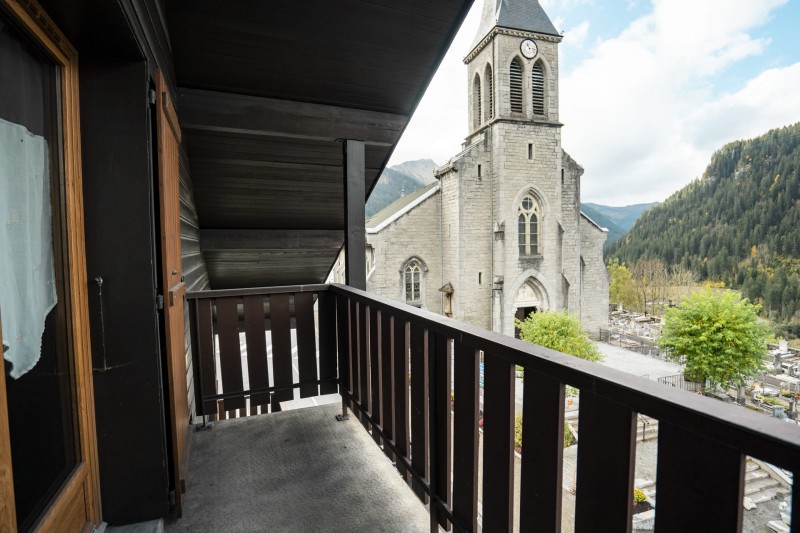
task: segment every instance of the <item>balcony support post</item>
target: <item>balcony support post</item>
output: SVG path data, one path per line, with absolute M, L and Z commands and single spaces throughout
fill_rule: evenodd
M 352 140 L 346 139 L 343 143 L 345 214 L 345 278 L 346 284 L 357 289 L 366 290 L 365 237 L 365 149 L 363 141 Z

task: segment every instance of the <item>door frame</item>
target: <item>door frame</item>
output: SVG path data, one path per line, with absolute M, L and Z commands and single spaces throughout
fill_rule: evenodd
M 0 8 L 13 19 L 59 68 L 61 95 L 60 110 L 64 173 L 63 177 L 66 203 L 64 213 L 67 243 L 66 271 L 69 279 L 70 295 L 69 302 L 71 319 L 69 341 L 72 355 L 74 391 L 73 404 L 77 424 L 76 433 L 78 437 L 80 452 L 77 465 L 57 493 L 35 527 L 34 531 L 84 531 L 100 524 L 101 514 L 92 370 L 88 313 L 88 284 L 86 272 L 81 161 L 78 78 L 78 54 L 58 27 L 35 0 L 0 0 Z M 9 484 L 2 474 L 7 461 L 9 474 L 11 457 L 4 450 L 10 450 L 7 415 L 0 420 L 0 500 L 13 501 L 13 478 Z M 16 531 L 15 512 L 9 517 L 4 508 L 0 507 L 0 531 Z M 7 394 L 3 375 L 0 379 L 0 396 L 4 407 Z

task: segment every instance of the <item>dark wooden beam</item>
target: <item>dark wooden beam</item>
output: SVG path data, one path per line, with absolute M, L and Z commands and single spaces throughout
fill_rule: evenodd
M 319 230 L 305 230 L 301 229 L 293 230 L 243 229 L 201 229 L 200 234 L 200 242 L 202 251 L 219 250 L 231 251 L 236 250 L 291 250 L 302 249 L 325 250 L 336 252 L 341 248 L 345 233 L 341 229 Z
M 397 142 L 408 120 L 408 116 L 341 107 L 195 89 L 179 88 L 178 93 L 181 125 L 184 129 L 324 140 L 357 138 L 370 145 L 391 146 Z
M 340 175 L 342 167 L 338 165 L 320 164 L 309 162 L 286 162 L 268 161 L 249 159 L 240 159 L 209 157 L 196 157 L 192 159 L 192 164 L 208 165 L 229 166 L 249 167 L 253 169 L 284 171 L 298 171 L 303 173 L 332 174 Z M 377 176 L 381 170 L 380 168 L 366 168 L 366 174 L 370 176 Z
M 343 144 L 345 203 L 345 275 L 347 285 L 366 291 L 365 238 L 365 162 L 364 141 L 345 140 Z

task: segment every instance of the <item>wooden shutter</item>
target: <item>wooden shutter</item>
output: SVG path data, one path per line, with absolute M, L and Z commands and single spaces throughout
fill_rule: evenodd
M 184 303 L 185 287 L 182 274 L 180 239 L 179 154 L 181 135 L 176 114 L 163 77 L 159 71 L 156 82 L 156 94 L 159 201 L 161 250 L 162 254 L 161 271 L 164 299 L 163 306 L 167 367 L 167 398 L 171 415 L 169 424 L 173 462 L 171 472 L 174 481 L 176 512 L 179 517 L 182 512 L 183 493 L 185 489 L 187 450 L 187 437 L 189 422 L 186 373 L 184 326 Z

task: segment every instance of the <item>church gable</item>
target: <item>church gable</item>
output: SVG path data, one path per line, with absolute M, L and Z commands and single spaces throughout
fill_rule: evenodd
M 367 233 L 377 233 L 396 221 L 402 216 L 407 214 L 439 192 L 439 182 L 433 182 L 427 186 L 402 197 L 389 205 L 368 219 L 365 224 Z

